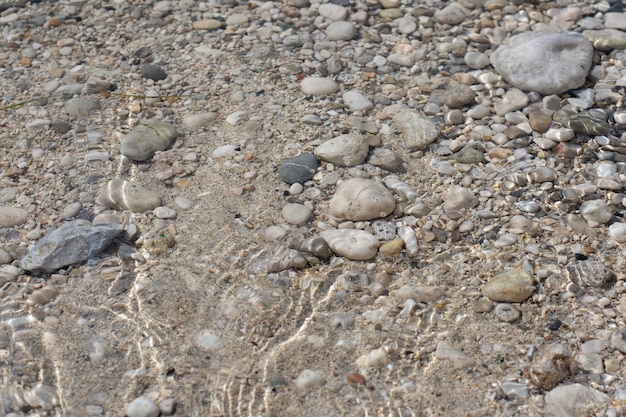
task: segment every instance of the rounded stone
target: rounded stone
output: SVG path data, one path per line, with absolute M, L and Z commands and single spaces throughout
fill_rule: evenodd
M 591 221 L 602 224 L 608 223 L 612 219 L 613 214 L 609 208 L 604 200 L 589 200 L 591 201 L 586 201 L 581 205 L 580 210 L 582 217 L 589 221 Z
M 332 213 L 339 217 L 354 221 L 360 221 L 386 217 L 395 210 L 395 200 L 393 194 L 382 184 L 373 180 L 360 178 L 353 178 L 340 184 L 330 202 L 329 207 Z
M 469 51 L 464 55 L 464 60 L 467 66 L 472 69 L 480 69 L 490 65 L 489 57 L 485 54 L 481 52 L 475 51 Z
M 353 38 L 357 33 L 357 29 L 355 25 L 351 22 L 341 21 L 335 21 L 328 26 L 325 31 L 328 40 L 332 41 L 343 40 L 349 40 Z
M 27 210 L 20 208 L 16 207 L 4 206 L 0 206 L 0 228 L 12 227 L 23 224 L 28 220 L 29 214 Z
M 582 35 L 573 33 L 534 32 L 528 31 L 511 37 L 490 56 L 491 63 L 510 85 L 528 91 L 535 91 L 541 94 L 558 94 L 582 86 L 591 67 L 594 47 Z
M 140 71 L 143 78 L 150 79 L 154 81 L 159 81 L 163 80 L 167 78 L 167 73 L 160 66 L 151 64 L 145 64 L 140 67 Z
M 367 98 L 359 92 L 355 91 L 348 91 L 342 94 L 342 98 L 345 104 L 349 107 L 351 111 L 362 111 L 371 109 L 373 107 L 373 103 Z
M 210 124 L 217 118 L 217 114 L 213 112 L 206 112 L 204 113 L 200 113 L 188 115 L 184 117 L 182 123 L 185 128 L 189 131 L 195 131 L 201 128 Z
M 157 405 L 149 398 L 144 396 L 140 396 L 127 405 L 125 412 L 126 417 L 158 417 L 160 411 Z
M 100 105 L 98 101 L 88 98 L 75 97 L 67 101 L 64 105 L 65 110 L 71 118 L 76 119 L 81 119 L 87 117 L 91 111 L 100 109 Z
M 448 5 L 442 9 L 438 10 L 434 13 L 433 18 L 436 22 L 444 24 L 455 25 L 462 22 L 469 14 L 469 10 L 468 10 L 460 4 L 456 2 L 453 2 Z
M 351 167 L 362 163 L 368 155 L 369 149 L 369 145 L 365 139 L 361 136 L 349 134 L 344 134 L 329 140 L 316 147 L 314 153 L 322 160 L 338 165 Z
M 305 77 L 301 82 L 300 86 L 303 93 L 307 95 L 324 95 L 333 94 L 338 88 L 338 86 L 332 79 L 323 77 Z
M 312 179 L 318 168 L 318 164 L 316 156 L 313 154 L 302 154 L 302 155 L 289 159 L 279 167 L 278 172 L 282 180 L 289 184 L 302 183 Z
M 304 390 L 315 387 L 325 385 L 326 381 L 324 377 L 321 373 L 308 369 L 304 369 L 300 374 L 295 381 L 295 384 L 299 389 Z
M 311 254 L 319 258 L 323 259 L 327 259 L 331 256 L 330 248 L 328 244 L 322 237 L 318 236 L 314 236 L 304 240 L 299 250 Z
M 200 30 L 213 30 L 221 28 L 223 23 L 219 20 L 215 19 L 205 19 L 201 20 L 195 21 L 192 24 L 193 29 Z
M 322 16 L 330 20 L 337 21 L 341 21 L 346 19 L 348 12 L 346 8 L 339 5 L 330 3 L 326 3 L 319 6 L 318 13 Z
M 626 242 L 626 223 L 621 222 L 618 222 L 611 224 L 608 229 L 609 229 L 609 234 L 612 238 L 618 242 Z
M 321 236 L 328 244 L 333 253 L 351 260 L 366 260 L 374 258 L 377 254 L 380 243 L 372 234 L 362 230 L 352 229 L 334 229 L 321 232 Z
M 478 204 L 478 200 L 472 191 L 468 189 L 458 185 L 452 185 L 449 190 L 444 199 L 443 209 L 448 210 L 453 210 L 468 209 L 473 207 Z
M 96 199 L 97 203 L 109 208 L 121 210 L 129 210 L 136 213 L 148 211 L 158 207 L 161 203 L 161 198 L 155 193 L 135 183 L 119 179 L 115 179 L 110 181 L 102 190 Z
M 148 159 L 154 155 L 157 151 L 165 150 L 172 142 L 177 135 L 175 128 L 171 124 L 154 119 L 149 119 L 141 122 L 127 134 L 121 144 L 120 150 L 123 155 L 128 158 L 135 161 L 143 161 Z
M 481 288 L 481 293 L 492 301 L 507 303 L 513 303 L 522 302 L 531 296 L 535 290 L 535 284 L 532 276 L 522 269 L 517 268 L 502 273 L 495 276 Z
M 312 214 L 312 210 L 308 207 L 302 204 L 294 203 L 290 203 L 283 207 L 282 211 L 282 215 L 285 220 L 289 223 L 295 225 L 303 225 L 310 219 Z

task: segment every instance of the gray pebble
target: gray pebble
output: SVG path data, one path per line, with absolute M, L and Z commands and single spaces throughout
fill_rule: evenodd
M 472 208 L 478 204 L 478 200 L 472 191 L 464 187 L 457 185 L 452 185 L 444 198 L 444 202 L 443 207 L 446 210 L 454 210 L 467 209 Z
M 290 159 L 285 162 L 279 167 L 278 172 L 282 180 L 289 184 L 299 183 L 303 183 L 311 179 L 312 179 L 318 168 L 318 165 L 316 156 L 312 154 L 303 154 Z
M 601 224 L 605 224 L 609 222 L 613 216 L 612 212 L 609 208 L 604 200 L 598 200 L 592 200 L 586 201 L 581 205 L 580 209 L 580 213 L 586 220 Z
M 91 111 L 100 109 L 100 105 L 98 101 L 92 99 L 76 97 L 69 100 L 64 104 L 64 108 L 70 117 L 74 119 L 81 119 L 87 117 Z
M 165 71 L 160 66 L 151 64 L 145 64 L 140 67 L 140 71 L 143 78 L 154 80 L 152 81 L 158 81 L 166 79 L 167 75 Z
M 573 384 L 567 384 L 558 386 L 545 394 L 545 415 L 554 416 L 585 416 L 598 415 L 599 410 L 604 410 L 611 404 L 611 398 L 606 394 L 585 385 L 577 383 Z M 604 415 L 604 411 L 599 412 Z
M 369 164 L 391 171 L 395 171 L 399 170 L 402 166 L 403 161 L 401 157 L 398 153 L 386 148 L 375 148 L 371 153 L 367 161 Z
M 355 91 L 346 91 L 342 96 L 344 103 L 349 107 L 351 111 L 362 111 L 371 109 L 373 107 L 373 103 L 359 92 Z
M 424 116 L 413 110 L 405 110 L 394 116 L 393 120 L 398 126 L 402 133 L 405 146 L 410 150 L 421 150 L 427 147 L 439 137 L 439 131 L 436 125 L 431 120 Z
M 80 202 L 76 202 L 70 204 L 63 209 L 61 213 L 61 217 L 64 219 L 69 219 L 73 218 L 81 211 L 83 207 L 81 203 Z
M 302 390 L 306 390 L 315 387 L 325 385 L 326 381 L 324 377 L 321 373 L 308 369 L 304 369 L 300 374 L 295 381 L 295 386 Z
M 325 30 L 326 35 L 328 40 L 334 41 L 341 40 L 349 40 L 353 38 L 357 33 L 357 29 L 355 25 L 351 22 L 341 21 L 335 21 L 328 26 Z
M 160 219 L 170 219 L 175 218 L 177 214 L 176 210 L 173 209 L 169 207 L 164 206 L 161 206 L 154 208 L 153 212 L 156 217 Z
M 469 51 L 464 55 L 464 60 L 467 66 L 472 69 L 480 69 L 490 65 L 490 61 L 488 56 L 484 53 L 475 51 Z
M 520 312 L 514 305 L 507 303 L 500 303 L 495 306 L 494 312 L 495 316 L 500 320 L 504 322 L 512 323 L 518 320 L 521 316 Z
M 188 115 L 184 117 L 182 123 L 185 128 L 190 131 L 195 131 L 203 127 L 208 125 L 214 121 L 217 117 L 216 113 L 212 112 L 207 112 L 203 113 L 200 113 Z
M 184 210 L 190 209 L 193 205 L 193 201 L 185 197 L 179 196 L 174 199 L 176 205 L 180 208 Z

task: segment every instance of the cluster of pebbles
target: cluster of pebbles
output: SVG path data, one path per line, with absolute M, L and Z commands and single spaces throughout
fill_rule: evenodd
M 626 413 L 626 293 L 623 245 L 626 241 L 626 106 L 626 11 L 615 1 L 461 1 L 349 0 L 220 1 L 92 2 L 0 2 L 1 50 L 0 179 L 0 371 L 0 415 L 122 415 L 132 417 L 181 415 L 482 415 L 617 416 Z

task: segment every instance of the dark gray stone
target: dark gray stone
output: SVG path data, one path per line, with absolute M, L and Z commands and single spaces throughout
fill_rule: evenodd
M 316 156 L 312 154 L 303 154 L 287 161 L 280 166 L 278 172 L 282 179 L 288 184 L 303 183 L 313 178 L 314 175 L 318 168 L 318 164 Z
M 158 81 L 163 80 L 167 78 L 167 73 L 159 66 L 151 64 L 146 64 L 141 66 L 140 70 L 142 77 L 153 80 L 154 81 Z
M 49 233 L 37 242 L 20 262 L 22 268 L 29 271 L 42 270 L 50 272 L 72 264 L 83 262 L 107 249 L 115 237 L 124 231 L 123 225 L 118 223 L 94 225 L 85 220 L 74 220 Z

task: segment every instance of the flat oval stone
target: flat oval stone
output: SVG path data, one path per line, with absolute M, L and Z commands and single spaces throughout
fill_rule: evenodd
M 329 140 L 316 147 L 314 152 L 319 158 L 325 161 L 331 162 L 337 165 L 351 167 L 362 163 L 368 155 L 369 149 L 369 145 L 365 139 L 361 136 L 348 134 L 344 134 Z
M 100 109 L 100 105 L 98 101 L 88 98 L 75 97 L 69 100 L 65 103 L 64 108 L 71 118 L 76 119 L 81 119 L 87 117 L 91 111 Z
M 110 181 L 101 191 L 96 200 L 97 203 L 109 208 L 121 210 L 129 210 L 135 212 L 144 212 L 155 208 L 161 205 L 161 198 L 155 193 L 135 183 L 119 179 L 115 179 Z
M 490 56 L 491 63 L 510 85 L 528 91 L 535 91 L 543 95 L 558 94 L 582 86 L 591 67 L 593 54 L 593 46 L 582 35 L 574 33 L 555 33 L 547 32 L 524 32 L 510 38 Z
M 310 218 L 312 214 L 312 210 L 308 207 L 302 204 L 294 203 L 288 203 L 282 210 L 282 216 L 288 223 L 296 225 L 302 225 L 306 223 Z
M 395 200 L 393 195 L 383 184 L 369 179 L 357 178 L 353 178 L 340 184 L 330 202 L 329 207 L 332 213 L 337 216 L 354 221 L 368 220 L 388 216 L 395 208 Z
M 128 158 L 135 161 L 145 161 L 154 155 L 157 151 L 161 151 L 166 149 L 177 135 L 175 128 L 168 123 L 153 119 L 149 119 L 141 122 L 127 134 L 121 144 L 121 153 Z
M 318 164 L 316 156 L 313 154 L 302 154 L 302 155 L 289 159 L 280 166 L 278 170 L 280 176 L 287 184 L 302 183 L 312 179 L 318 168 Z
M 0 206 L 0 228 L 12 227 L 23 224 L 27 221 L 29 216 L 28 211 L 22 208 L 6 206 Z
M 493 301 L 499 302 L 512 303 L 522 302 L 530 297 L 535 290 L 535 284 L 532 276 L 522 269 L 517 268 L 502 273 L 495 276 L 480 289 L 482 294 Z
M 372 234 L 362 230 L 352 229 L 333 229 L 321 232 L 321 237 L 327 242 L 332 251 L 336 254 L 351 260 L 366 260 L 374 258 L 377 254 L 380 243 Z
M 338 85 L 330 78 L 318 77 L 305 77 L 301 82 L 300 86 L 303 93 L 307 95 L 311 95 L 315 96 L 320 95 L 325 95 L 332 94 L 338 89 Z
M 357 29 L 355 25 L 351 22 L 343 21 L 336 21 L 327 26 L 325 31 L 328 40 L 334 41 L 339 40 L 349 40 L 353 38 L 357 33 Z

